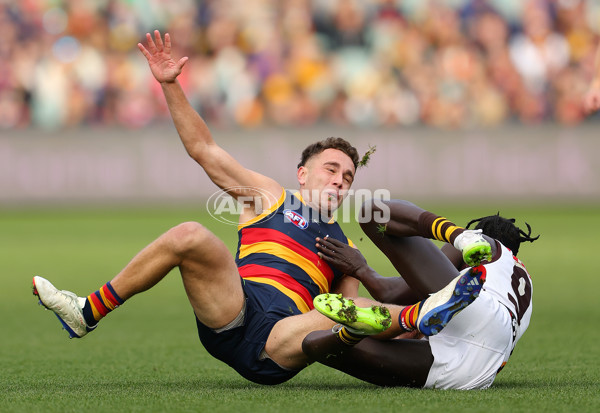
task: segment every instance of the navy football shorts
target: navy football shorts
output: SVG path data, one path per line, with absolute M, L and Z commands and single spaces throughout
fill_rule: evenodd
M 260 357 L 270 332 L 277 321 L 293 315 L 301 314 L 292 300 L 273 287 L 269 285 L 246 280 L 242 280 L 242 284 L 246 297 L 246 310 L 243 325 L 218 333 L 206 326 L 196 319 L 199 337 L 203 345 L 211 355 L 229 365 L 245 378 L 256 383 L 270 385 L 282 383 L 296 375 L 300 371 L 284 369 L 270 359 Z

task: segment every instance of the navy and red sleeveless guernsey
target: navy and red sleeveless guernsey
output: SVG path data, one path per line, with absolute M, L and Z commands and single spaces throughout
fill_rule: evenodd
M 352 245 L 336 222 L 323 222 L 318 213 L 303 202 L 299 193 L 283 191 L 275 205 L 251 221 L 239 226 L 239 241 L 236 259 L 246 299 L 243 322 L 225 330 L 214 330 L 204 325 L 196 318 L 199 337 L 207 351 L 214 357 L 226 363 L 247 379 L 260 384 L 278 384 L 290 379 L 300 370 L 289 370 L 278 365 L 264 353 L 265 344 L 274 325 L 283 318 L 307 312 L 313 308 L 313 300 L 316 295 L 330 291 L 333 284 L 343 276 L 318 257 L 315 238 L 328 236 Z
M 330 291 L 333 284 L 343 276 L 341 272 L 332 268 L 317 255 L 315 238 L 328 236 L 351 245 L 351 241 L 345 236 L 338 223 L 334 221 L 325 222 L 320 219 L 319 211 L 313 209 L 304 202 L 299 192 L 294 193 L 284 190 L 277 203 L 258 217 L 238 227 L 239 231 L 239 240 L 236 261 L 241 277 L 245 280 L 269 285 L 292 300 L 296 308 L 293 314 L 304 313 L 312 309 L 314 296 Z

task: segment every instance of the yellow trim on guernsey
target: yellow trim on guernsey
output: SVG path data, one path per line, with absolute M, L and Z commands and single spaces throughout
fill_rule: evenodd
M 303 198 L 299 190 L 292 194 L 297 197 L 302 203 L 304 205 L 306 205 L 306 203 Z
M 276 210 L 283 203 L 285 199 L 286 193 L 285 189 L 282 188 L 282 193 L 279 199 L 276 204 L 272 205 L 269 209 L 265 210 L 257 216 L 243 223 L 238 225 L 238 231 L 243 228 L 259 221 Z
M 253 253 L 265 253 L 279 257 L 292 264 L 296 265 L 306 272 L 319 287 L 321 293 L 325 293 L 329 291 L 328 281 L 323 274 L 315 264 L 306 258 L 294 251 L 275 242 L 267 241 L 246 245 L 241 245 L 239 252 L 239 258 L 241 259 Z
M 268 278 L 258 277 L 244 277 L 244 279 L 256 282 L 270 285 L 276 288 L 294 301 L 299 310 L 303 313 L 309 312 L 310 309 L 300 295 L 277 282 L 273 280 Z
M 304 200 L 300 192 L 301 191 L 296 191 L 293 195 L 297 197 L 304 205 L 308 205 L 307 204 Z M 328 224 L 332 224 L 336 222 L 335 218 L 332 216 L 330 220 L 326 223 Z

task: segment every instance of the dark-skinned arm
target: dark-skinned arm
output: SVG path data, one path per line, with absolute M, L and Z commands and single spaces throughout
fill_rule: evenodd
M 347 275 L 359 280 L 375 300 L 385 303 L 401 304 L 412 303 L 418 301 L 402 277 L 385 277 L 379 274 L 367 264 L 367 261 L 359 250 L 332 238 L 317 238 L 317 246 L 319 256 L 327 263 Z

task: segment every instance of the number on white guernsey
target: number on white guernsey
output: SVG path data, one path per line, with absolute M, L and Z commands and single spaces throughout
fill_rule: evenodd
M 515 265 L 511 280 L 511 284 L 513 289 L 514 295 L 508 294 L 508 298 L 513 304 L 516 311 L 515 315 L 520 326 L 521 319 L 530 305 L 532 293 L 532 289 L 531 282 L 528 275 L 524 269 L 517 263 Z

